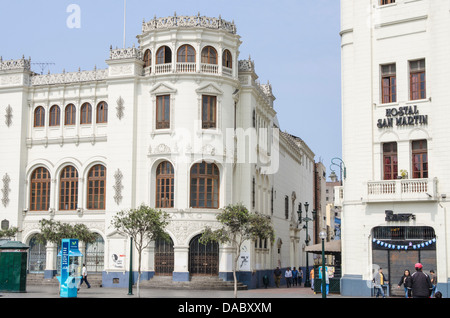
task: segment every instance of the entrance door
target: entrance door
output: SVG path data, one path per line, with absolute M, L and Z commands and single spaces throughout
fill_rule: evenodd
M 86 246 L 86 255 L 85 259 L 86 267 L 88 273 L 102 273 L 104 266 L 104 241 L 101 235 L 98 234 L 95 243 L 88 243 Z
M 218 243 L 214 242 L 209 242 L 205 245 L 199 242 L 201 236 L 199 235 L 192 239 L 190 243 L 189 256 L 189 269 L 190 275 L 209 276 L 214 276 L 218 275 L 219 261 L 219 247 Z
M 164 276 L 169 276 L 173 274 L 174 268 L 174 251 L 173 242 L 170 237 L 170 242 L 160 238 L 155 241 L 155 275 Z
M 391 296 L 400 296 L 404 297 L 404 285 L 401 286 L 401 288 L 397 288 L 399 282 L 405 270 L 408 269 L 410 272 L 410 274 L 415 273 L 414 264 L 418 262 L 419 258 L 419 251 L 389 251 L 389 276 L 390 280 L 389 282 L 390 288 L 390 292 Z
M 36 238 L 36 236 L 33 236 L 30 240 L 29 245 L 30 247 L 28 252 L 29 254 L 29 260 L 28 267 L 29 273 L 43 273 L 45 269 L 46 265 L 46 249 L 45 244 L 39 243 Z

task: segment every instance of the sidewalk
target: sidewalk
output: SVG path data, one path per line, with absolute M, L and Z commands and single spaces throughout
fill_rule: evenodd
M 230 298 L 234 298 L 234 291 L 200 290 L 153 289 L 147 288 L 140 288 L 140 298 Z M 257 289 L 247 290 L 241 290 L 237 292 L 238 299 L 249 298 L 257 298 L 261 299 L 274 298 L 321 298 L 322 294 L 315 294 L 310 288 L 298 287 L 287 288 L 283 287 L 280 288 Z M 122 288 L 107 288 L 93 287 L 89 289 L 83 286 L 79 291 L 77 297 L 81 299 L 86 298 L 138 298 L 136 286 L 133 287 L 133 295 L 128 295 L 128 289 Z M 58 287 L 52 286 L 45 286 L 31 285 L 26 287 L 26 293 L 0 293 L 0 300 L 7 298 L 60 298 Z M 326 298 L 345 298 L 338 294 L 329 294 Z

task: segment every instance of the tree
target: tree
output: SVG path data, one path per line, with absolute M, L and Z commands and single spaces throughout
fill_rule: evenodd
M 12 238 L 17 234 L 15 233 L 19 232 L 19 231 L 17 227 L 11 227 L 13 228 L 6 229 L 4 230 L 0 229 L 0 239 L 3 238 Z
M 136 209 L 123 210 L 117 213 L 112 219 L 111 224 L 118 232 L 131 238 L 135 243 L 135 247 L 138 254 L 138 276 L 137 289 L 138 297 L 140 297 L 139 285 L 141 274 L 141 264 L 142 252 L 151 242 L 158 238 L 169 240 L 169 235 L 164 231 L 169 222 L 169 214 L 160 210 L 156 210 L 145 205 L 142 205 Z
M 222 225 L 221 229 L 213 230 L 209 227 L 206 227 L 199 242 L 205 244 L 210 241 L 216 241 L 222 243 L 228 243 L 235 248 L 235 257 L 233 265 L 234 289 L 234 297 L 237 298 L 237 286 L 236 267 L 239 259 L 241 247 L 244 242 L 248 240 L 254 241 L 258 239 L 262 240 L 269 239 L 273 243 L 275 236 L 274 230 L 270 217 L 255 213 L 250 213 L 244 205 L 240 203 L 233 205 L 229 205 L 223 209 L 224 210 L 215 217 Z
M 78 223 L 73 225 L 56 221 L 43 219 L 39 221 L 40 228 L 40 232 L 37 236 L 37 240 L 41 243 L 52 242 L 56 244 L 60 244 L 62 239 L 66 239 L 69 238 L 73 239 L 77 239 L 86 243 L 92 243 L 96 241 L 97 235 L 89 230 L 85 224 L 80 224 Z

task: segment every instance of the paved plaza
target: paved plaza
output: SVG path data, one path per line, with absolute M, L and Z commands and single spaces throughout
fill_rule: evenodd
M 160 289 L 140 288 L 140 298 L 234 298 L 234 293 L 231 289 L 226 291 L 220 290 L 194 290 Z M 284 287 L 276 288 L 242 290 L 238 290 L 238 299 L 251 298 L 259 298 L 263 299 L 272 298 L 322 298 L 322 294 L 315 294 L 310 288 L 298 287 L 288 288 Z M 138 298 L 135 285 L 133 288 L 133 295 L 128 295 L 128 288 L 109 288 L 93 287 L 89 289 L 83 286 L 78 293 L 77 298 Z M 11 298 L 60 298 L 59 294 L 59 290 L 57 286 L 47 286 L 31 285 L 26 287 L 26 293 L 0 293 L 0 299 Z M 346 298 L 338 294 L 329 294 L 327 298 Z

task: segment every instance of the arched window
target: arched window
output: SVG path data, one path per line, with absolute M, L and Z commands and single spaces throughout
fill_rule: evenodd
M 78 192 L 78 173 L 75 167 L 69 166 L 63 169 L 60 176 L 60 191 L 59 210 L 77 210 Z
M 223 66 L 231 69 L 232 67 L 232 56 L 229 50 L 225 50 L 223 53 L 222 60 L 222 64 Z
M 70 104 L 66 106 L 65 111 L 65 125 L 75 125 L 76 121 L 75 122 L 76 114 L 76 109 L 74 105 L 72 104 Z
M 185 44 L 187 45 L 182 45 L 178 50 L 177 58 L 177 62 L 182 63 L 195 63 L 196 61 L 196 54 L 195 50 L 192 46 Z
M 163 46 L 159 48 L 156 54 L 156 64 L 162 64 L 171 63 L 172 61 L 172 54 L 171 49 L 167 46 Z
M 219 169 L 215 164 L 203 162 L 194 165 L 191 169 L 190 198 L 190 206 L 193 208 L 212 208 L 217 209 L 219 206 Z
M 203 48 L 201 56 L 201 62 L 207 64 L 217 64 L 217 51 L 211 46 L 207 46 Z
M 158 165 L 156 172 L 156 200 L 155 204 L 156 208 L 174 208 L 174 169 L 172 164 L 168 161 L 164 161 Z
M 34 127 L 44 127 L 45 125 L 45 111 L 43 107 L 41 106 L 40 106 L 36 108 L 34 114 Z
M 30 189 L 30 211 L 48 211 L 49 207 L 51 178 L 49 173 L 46 168 L 41 167 L 34 170 L 31 176 Z
M 50 113 L 49 126 L 59 126 L 60 124 L 60 107 L 56 105 L 55 105 L 50 108 Z
M 91 168 L 88 174 L 87 183 L 87 209 L 92 210 L 105 210 L 106 180 L 106 167 L 99 164 Z
M 100 102 L 97 106 L 97 118 L 96 122 L 99 123 L 107 123 L 108 121 L 108 104 L 105 102 Z
M 92 122 L 92 107 L 90 103 L 84 103 L 81 108 L 80 115 L 80 124 L 91 124 Z
M 151 66 L 152 62 L 151 50 L 147 49 L 144 54 L 144 68 L 147 67 Z

